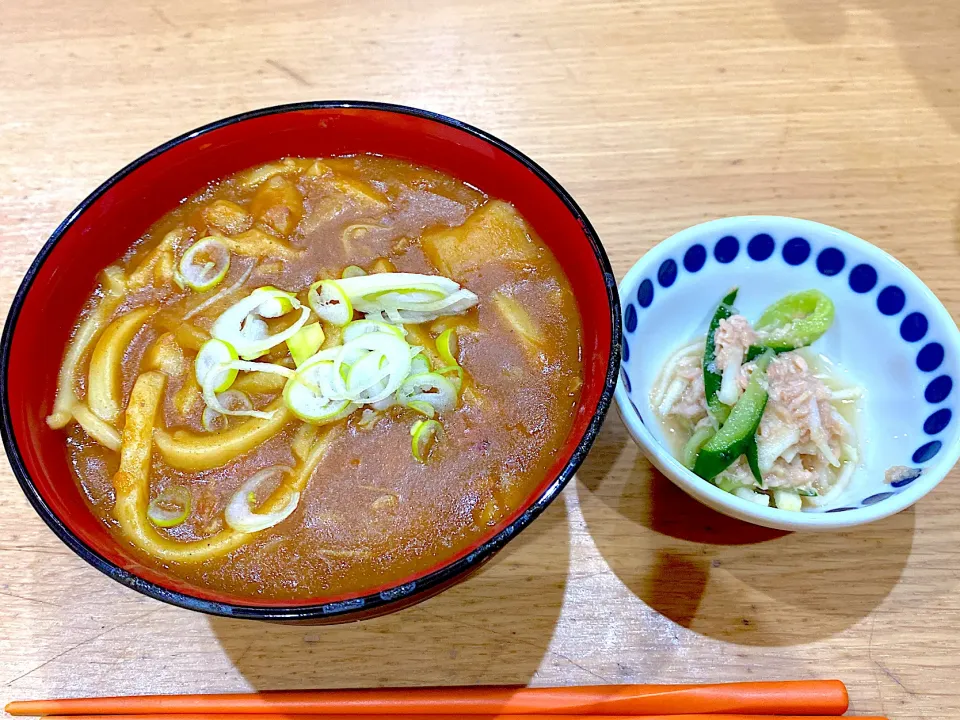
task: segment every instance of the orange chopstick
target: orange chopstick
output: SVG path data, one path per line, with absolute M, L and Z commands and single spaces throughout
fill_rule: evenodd
M 244 694 L 142 696 L 9 702 L 5 710 L 12 715 L 147 715 L 190 714 L 385 715 L 609 715 L 643 716 L 671 714 L 714 714 L 838 716 L 849 708 L 846 688 L 839 680 L 759 682 L 704 685 L 618 685 L 536 688 L 492 686 L 419 688 L 386 688 L 353 690 L 282 691 Z
M 341 714 L 333 715 L 243 714 L 244 720 L 287 720 L 294 718 L 301 720 L 377 720 L 385 718 L 392 720 L 459 720 L 463 715 L 440 714 L 416 715 L 345 715 Z M 757 720 L 761 718 L 768 720 L 834 720 L 837 715 L 805 715 L 799 716 L 743 714 L 698 714 L 651 715 L 643 716 L 644 720 Z M 223 720 L 228 715 L 212 713 L 213 714 L 162 714 L 130 715 L 83 715 L 43 716 L 49 720 Z M 607 716 L 603 715 L 537 715 L 470 715 L 471 720 L 633 720 L 642 716 L 630 715 Z M 844 720 L 889 720 L 879 716 L 860 717 L 844 716 Z

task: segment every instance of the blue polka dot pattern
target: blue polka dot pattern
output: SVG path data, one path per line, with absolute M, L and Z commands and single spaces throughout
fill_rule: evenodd
M 891 487 L 898 488 L 902 488 L 911 483 L 921 476 L 922 472 L 919 468 L 914 468 L 904 477 L 898 480 L 891 482 Z
M 624 322 L 626 332 L 631 333 L 635 332 L 636 328 L 637 328 L 638 318 L 636 309 L 632 303 L 628 303 L 626 308 Z
M 773 238 L 767 234 L 758 234 L 751 239 L 747 248 L 749 257 L 755 261 L 761 262 L 766 260 L 771 257 L 775 248 L 775 244 Z
M 681 259 L 667 258 L 660 263 L 655 276 L 645 278 L 637 287 L 636 302 L 625 302 L 624 326 L 626 333 L 633 335 L 639 327 L 639 308 L 648 308 L 653 304 L 657 284 L 664 289 L 674 286 L 680 278 L 682 270 L 694 275 L 704 268 L 712 255 L 717 262 L 725 265 L 733 262 L 741 251 L 741 242 L 736 235 L 726 235 L 717 239 L 710 253 L 709 244 L 695 243 L 685 250 Z M 841 275 L 847 267 L 847 256 L 841 248 L 830 246 L 818 250 L 804 237 L 796 236 L 784 243 L 780 251 L 783 261 L 789 266 L 801 266 L 814 256 L 817 271 L 826 278 Z M 825 510 L 830 513 L 843 512 L 871 506 L 890 498 L 922 476 L 923 466 L 939 454 L 945 440 L 932 437 L 912 453 L 911 460 L 916 467 L 908 469 L 884 491 L 868 496 L 855 506 L 846 506 Z M 906 314 L 899 323 L 899 336 L 905 343 L 920 343 L 931 331 L 930 315 L 916 309 Z M 899 316 L 906 309 L 908 299 L 903 288 L 893 283 L 881 287 L 875 298 L 877 311 L 888 317 Z M 864 296 L 876 290 L 880 279 L 877 269 L 871 263 L 855 263 L 846 277 L 850 290 Z M 778 243 L 771 234 L 761 232 L 752 236 L 743 248 L 750 259 L 757 263 L 769 261 L 777 251 Z M 916 368 L 925 373 L 934 373 L 945 361 L 945 348 L 938 342 L 927 342 L 916 355 Z M 929 381 L 924 390 L 924 401 L 935 406 L 944 402 L 952 393 L 954 381 L 950 375 L 942 374 Z M 947 407 L 934 407 L 923 423 L 923 430 L 929 436 L 937 436 L 949 427 L 955 410 Z M 622 345 L 622 361 L 629 364 L 633 352 L 625 336 Z M 632 394 L 632 384 L 625 366 L 621 370 L 622 386 Z M 633 399 L 627 397 L 640 422 L 645 422 Z
M 924 346 L 919 353 L 916 360 L 917 367 L 924 372 L 931 372 L 935 370 L 940 366 L 944 359 L 944 347 L 939 343 L 933 342 Z
M 671 286 L 676 281 L 678 270 L 677 263 L 672 259 L 668 259 L 662 263 L 658 271 L 658 282 L 662 287 L 667 288 Z
M 914 312 L 907 315 L 902 322 L 900 328 L 900 334 L 903 339 L 908 342 L 916 342 L 923 338 L 926 334 L 929 326 L 926 316 L 919 312 Z
M 739 253 L 739 242 L 737 238 L 733 236 L 725 236 L 718 241 L 714 249 L 714 255 L 718 262 L 725 264 L 732 262 Z
M 782 253 L 784 260 L 790 265 L 797 266 L 803 264 L 809 257 L 811 253 L 811 248 L 809 243 L 805 238 L 797 237 L 790 240 L 784 245 Z
M 895 493 L 887 491 L 889 492 L 883 492 L 872 495 L 866 498 L 862 502 L 862 506 L 869 506 L 877 503 L 892 496 Z
M 870 291 L 877 285 L 878 277 L 876 270 L 871 266 L 867 264 L 859 264 L 852 269 L 849 278 L 849 285 L 853 291 L 862 294 Z
M 952 417 L 951 409 L 943 408 L 931 414 L 926 420 L 923 427 L 925 432 L 929 435 L 936 435 L 943 431 L 949 424 Z
M 819 272 L 826 276 L 834 276 L 838 274 L 843 270 L 846 260 L 843 252 L 836 248 L 831 247 L 825 249 L 818 255 L 816 263 Z
M 918 464 L 927 462 L 933 458 L 940 450 L 942 446 L 942 442 L 938 440 L 934 440 L 923 445 L 915 451 L 912 457 L 912 461 Z
M 645 279 L 640 284 L 637 291 L 637 301 L 642 308 L 647 308 L 652 304 L 654 295 L 654 289 L 653 284 L 650 279 Z
M 702 269 L 706 261 L 707 255 L 705 247 L 700 244 L 695 244 L 688 249 L 685 253 L 683 261 L 684 268 L 691 273 L 695 273 Z
M 892 316 L 897 314 L 903 310 L 906 300 L 903 290 L 897 286 L 891 285 L 882 289 L 877 298 L 877 306 L 881 313 L 888 316 Z
M 928 403 L 935 404 L 942 402 L 949 396 L 953 386 L 953 382 L 951 377 L 946 375 L 941 375 L 929 383 L 926 388 L 924 395 L 925 399 Z

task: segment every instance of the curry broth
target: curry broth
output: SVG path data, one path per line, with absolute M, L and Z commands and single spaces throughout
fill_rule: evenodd
M 511 206 L 445 174 L 378 156 L 324 159 L 289 159 L 239 173 L 212 185 L 159 220 L 119 263 L 128 286 L 111 319 L 150 304 L 159 308 L 128 344 L 121 364 L 123 408 L 140 373 L 160 367 L 168 375 L 156 427 L 172 432 L 202 433 L 203 401 L 193 375 L 193 357 L 219 313 L 255 288 L 270 285 L 305 297 L 308 286 L 319 278 L 336 278 L 350 264 L 372 272 L 392 271 L 447 275 L 480 297 L 478 306 L 464 314 L 408 327 L 410 344 L 429 346 L 444 328 L 455 327 L 459 341 L 458 359 L 466 374 L 459 406 L 439 416 L 444 432 L 423 464 L 412 457 L 410 429 L 417 413 L 397 406 L 375 415 L 358 410 L 349 417 L 308 481 L 295 512 L 279 524 L 255 534 L 241 548 L 198 564 L 163 562 L 133 547 L 139 559 L 197 586 L 246 598 L 297 599 L 361 591 L 400 580 L 437 564 L 478 539 L 525 500 L 542 479 L 571 429 L 582 381 L 579 313 L 568 281 L 554 257 Z M 209 537 L 222 528 L 224 506 L 249 476 L 265 467 L 298 463 L 297 449 L 309 445 L 311 427 L 295 419 L 267 441 L 223 466 L 195 473 L 174 469 L 154 448 L 150 469 L 150 497 L 175 484 L 187 487 L 193 501 L 184 524 L 158 532 L 183 543 Z M 124 541 L 124 537 L 112 513 L 119 454 L 100 445 L 74 423 L 67 426 L 67 450 L 78 481 L 94 513 Z M 219 286 L 201 294 L 169 283 L 170 266 L 193 242 L 213 232 L 224 237 L 232 253 L 229 271 Z M 234 387 L 243 387 L 258 409 L 279 397 L 282 382 L 263 374 L 241 374 Z M 89 349 L 78 367 L 73 389 L 80 403 L 85 399 Z M 107 294 L 106 282 L 92 297 L 78 323 L 95 311 Z M 291 365 L 284 344 L 263 359 Z M 197 312 L 196 307 L 239 282 L 237 290 Z M 247 216 L 211 210 L 230 208 L 223 200 L 241 207 Z M 174 360 L 159 361 L 158 344 L 172 350 Z M 336 342 L 337 330 L 326 325 L 327 343 Z M 227 418 L 228 429 L 245 418 Z

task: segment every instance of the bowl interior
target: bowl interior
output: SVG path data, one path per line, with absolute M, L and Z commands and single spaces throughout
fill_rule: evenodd
M 524 506 L 491 530 L 488 540 L 513 531 L 518 517 L 532 507 L 537 513 L 558 491 L 579 463 L 607 406 L 615 371 L 616 297 L 605 255 L 575 205 L 544 172 L 507 146 L 467 126 L 417 110 L 352 104 L 319 104 L 269 109 L 225 120 L 176 139 L 141 158 L 109 180 L 69 216 L 42 251 L 17 294 L 3 339 L 4 433 L 14 468 L 34 505 L 63 539 L 93 562 L 88 552 L 155 585 L 205 600 L 249 606 L 300 606 L 342 601 L 345 597 L 326 597 L 308 601 L 263 602 L 202 590 L 143 565 L 88 511 L 68 465 L 63 432 L 50 430 L 44 421 L 52 406 L 59 364 L 75 318 L 102 268 L 116 260 L 155 220 L 213 179 L 283 156 L 321 156 L 372 153 L 391 156 L 445 171 L 489 194 L 513 202 L 555 254 L 572 282 L 583 320 L 583 353 L 585 384 L 574 427 L 546 477 Z M 457 559 L 478 554 L 475 547 L 417 576 L 433 575 Z M 116 578 L 137 587 L 138 578 Z
M 789 293 L 816 287 L 833 299 L 836 311 L 833 327 L 812 347 L 835 362 L 846 379 L 866 389 L 857 421 L 863 459 L 848 488 L 824 508 L 807 510 L 798 522 L 833 524 L 832 513 L 856 513 L 842 522 L 901 509 L 932 487 L 956 463 L 960 431 L 957 415 L 960 393 L 952 387 L 960 375 L 960 345 L 957 328 L 947 311 L 917 277 L 886 253 L 847 233 L 816 223 L 786 218 L 732 218 L 691 228 L 660 244 L 644 257 L 620 285 L 625 318 L 621 392 L 629 402 L 620 412 L 639 414 L 646 435 L 665 456 L 668 473 L 683 485 L 701 490 L 708 485 L 668 455 L 666 435 L 651 409 L 649 393 L 669 355 L 687 341 L 703 336 L 720 298 L 734 286 L 740 287 L 736 308 L 754 321 L 766 306 Z M 762 518 L 794 514 L 759 507 L 709 486 L 712 498 L 751 513 L 756 508 Z M 907 466 L 924 472 L 891 484 L 886 483 L 883 473 L 892 466 Z

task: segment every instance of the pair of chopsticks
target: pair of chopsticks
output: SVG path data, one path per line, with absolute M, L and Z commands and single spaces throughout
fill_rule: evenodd
M 360 690 L 281 691 L 244 694 L 142 696 L 9 702 L 5 712 L 15 716 L 45 716 L 47 720 L 224 720 L 229 716 L 244 716 L 239 720 L 360 720 L 378 718 L 393 720 L 453 720 L 469 716 L 468 720 L 620 720 L 639 717 L 656 720 L 755 720 L 759 717 L 810 720 L 840 716 L 848 709 L 848 693 L 840 681 L 784 681 L 699 685 L 618 685 L 542 688 L 492 686 L 419 688 L 391 688 Z M 885 720 L 881 718 L 862 718 L 858 720 Z

